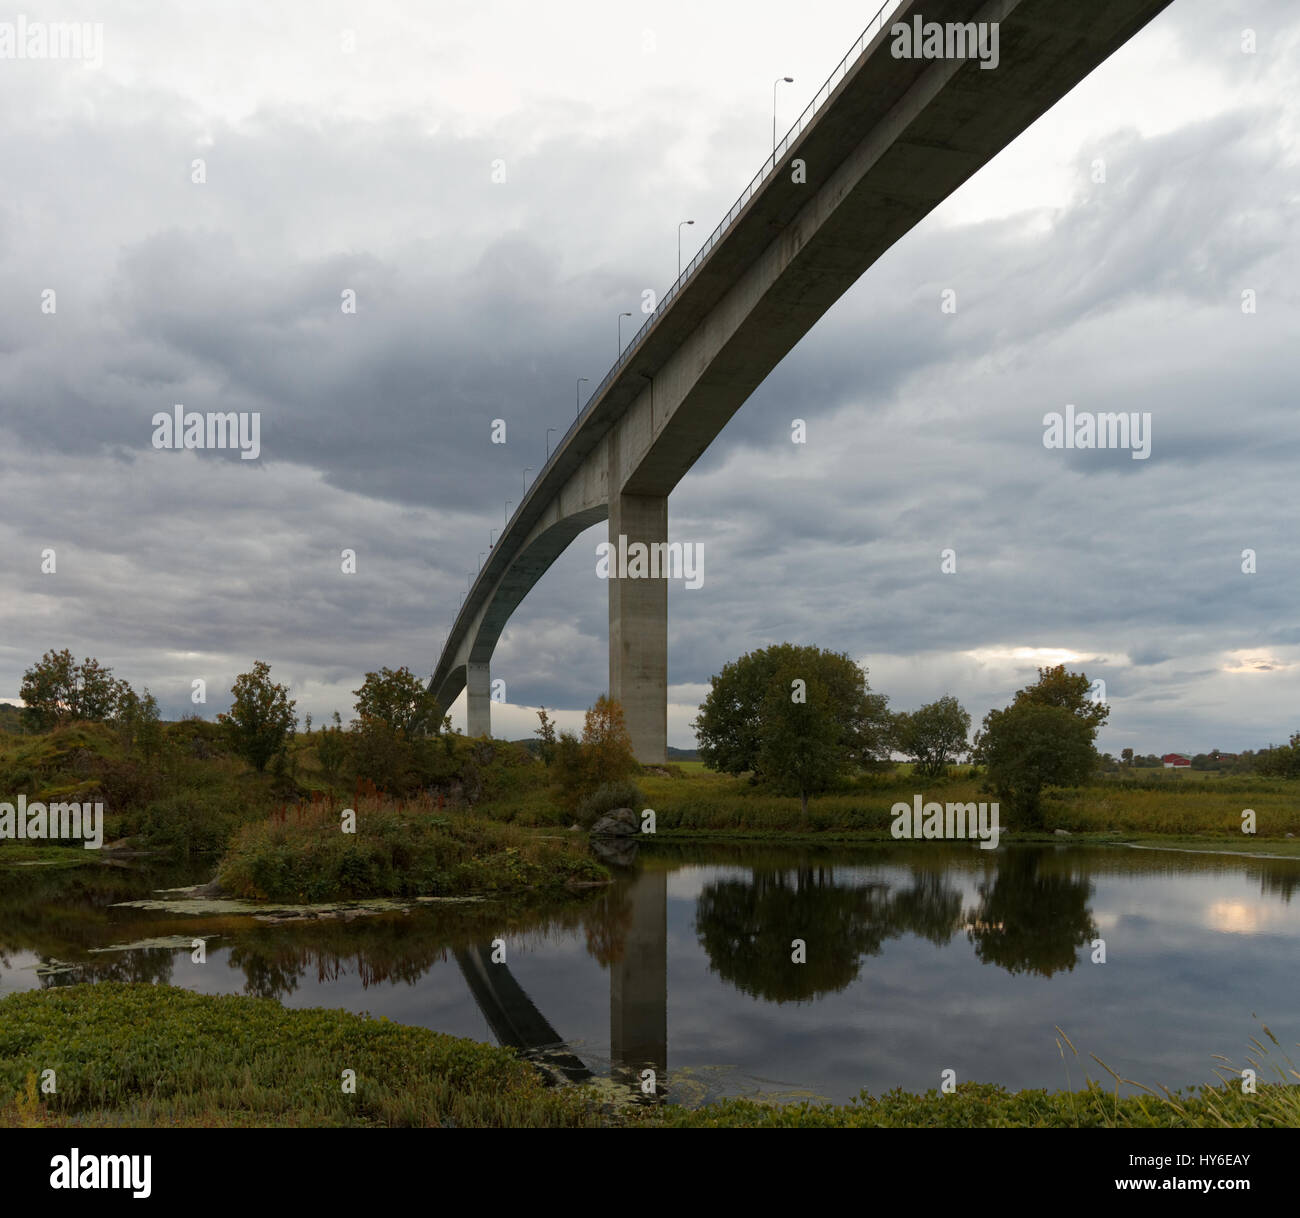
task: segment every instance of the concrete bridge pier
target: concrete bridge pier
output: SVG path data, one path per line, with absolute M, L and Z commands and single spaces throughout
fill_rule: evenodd
M 609 618 L 609 697 L 621 704 L 637 760 L 644 764 L 663 764 L 666 760 L 667 654 L 667 581 L 662 570 L 659 578 L 630 577 L 618 565 L 636 542 L 654 545 L 667 542 L 667 496 L 613 494 L 609 505 L 608 538 L 612 548 L 608 596 Z
M 480 736 L 491 737 L 491 718 L 490 714 L 491 696 L 490 667 L 488 663 L 469 662 L 466 667 L 467 724 L 466 735 L 472 738 Z

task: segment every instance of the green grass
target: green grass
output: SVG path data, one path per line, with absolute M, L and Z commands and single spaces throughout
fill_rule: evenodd
M 0 1102 L 0 1126 L 355 1126 L 570 1127 L 600 1123 L 593 1104 L 577 1092 L 547 1088 L 536 1071 L 512 1052 L 418 1028 L 334 1010 L 287 1010 L 271 999 L 200 995 L 172 987 L 106 983 L 16 994 L 0 1000 Z M 37 1084 L 45 1070 L 55 1070 L 56 1093 L 44 1096 Z M 346 1070 L 355 1071 L 355 1095 L 342 1090 Z
M 849 1104 L 769 1104 L 733 1098 L 691 1110 L 672 1105 L 653 1108 L 608 1105 L 596 1088 L 547 1087 L 533 1067 L 508 1050 L 338 1010 L 287 1010 L 271 999 L 202 995 L 168 986 L 103 982 L 12 995 L 0 1000 L 0 1127 L 268 1127 L 586 1127 L 626 1125 L 690 1128 L 742 1127 L 1077 1128 L 1300 1127 L 1300 1075 L 1284 1055 L 1285 1066 L 1273 1063 L 1269 1048 L 1254 1038 L 1246 1061 L 1259 1071 L 1258 1094 L 1243 1094 L 1236 1068 L 1225 1063 L 1221 1084 L 1178 1093 L 1152 1089 L 1124 1098 L 1091 1079 L 1083 1090 L 1010 1092 L 994 1084 L 963 1083 L 951 1094 L 892 1091 L 876 1099 L 865 1092 Z M 45 1095 L 38 1084 L 53 1069 L 57 1090 Z M 345 1071 L 354 1071 L 355 1093 L 344 1091 Z
M 1049 791 L 1043 803 L 1044 828 L 1031 830 L 1017 826 L 1015 816 L 1001 809 L 1002 830 L 1014 837 L 1053 837 L 1056 829 L 1100 840 L 1159 838 L 1215 838 L 1214 848 L 1253 850 L 1267 848 L 1278 853 L 1292 853 L 1300 841 L 1300 784 L 1283 780 L 1228 777 L 1204 780 L 1181 777 L 1140 786 L 1104 778 L 1085 788 Z M 910 802 L 917 793 L 940 802 L 992 802 L 996 797 L 985 791 L 965 766 L 939 780 L 918 777 L 901 768 L 885 775 L 865 775 L 839 790 L 811 799 L 806 816 L 797 797 L 774 794 L 744 777 L 721 775 L 703 769 L 665 777 L 646 772 L 637 778 L 655 812 L 657 832 L 666 834 L 821 835 L 870 838 L 891 838 L 892 806 L 897 801 Z M 1256 812 L 1256 834 L 1242 834 L 1242 811 L 1248 807 Z M 1284 834 L 1297 834 L 1289 844 Z
M 745 1100 L 726 1100 L 696 1110 L 668 1109 L 661 1112 L 655 1123 L 677 1128 L 1295 1128 L 1300 1126 L 1300 1100 L 1294 1087 L 1264 1083 L 1256 1096 L 1242 1095 L 1239 1086 L 1208 1087 L 1165 1096 L 1143 1095 L 1119 1098 L 1100 1088 L 1076 1092 L 1023 1091 L 1014 1093 L 994 1084 L 969 1083 L 960 1084 L 948 1096 L 932 1090 L 920 1096 L 897 1089 L 876 1099 L 865 1093 L 847 1105 L 818 1105 L 807 1102 L 776 1106 Z

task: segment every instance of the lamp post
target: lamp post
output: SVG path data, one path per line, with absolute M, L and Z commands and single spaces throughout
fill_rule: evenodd
M 494 544 L 495 539 L 494 535 L 497 530 L 493 526 L 490 530 L 490 539 L 489 544 L 491 549 Z
M 682 260 L 681 249 L 681 231 L 683 226 L 688 225 L 694 225 L 695 221 L 693 219 L 679 222 L 678 229 L 678 281 L 680 281 L 681 275 L 681 264 Z
M 774 82 L 773 89 L 773 136 L 772 145 L 774 158 L 777 144 L 776 132 L 777 128 L 776 110 L 777 104 L 776 98 L 777 88 L 780 83 L 793 83 L 793 78 L 787 76 L 778 79 Z
M 549 462 L 549 437 L 551 433 L 558 429 L 553 427 L 546 429 L 546 453 L 547 459 Z
M 505 511 L 504 515 L 505 521 L 505 525 L 508 525 L 509 515 L 509 511 L 512 501 L 506 500 L 505 503 Z M 504 525 L 503 530 L 504 532 Z
M 532 467 L 525 467 L 523 473 L 523 492 L 526 496 L 527 490 L 527 474 L 532 471 Z
M 589 383 L 588 378 L 579 378 L 575 390 L 575 418 L 579 416 L 581 411 L 580 394 L 580 387 L 582 383 Z
M 480 552 L 478 556 L 479 562 L 479 567 L 480 573 L 482 568 L 482 561 L 487 554 L 484 552 Z
M 618 356 L 620 359 L 623 352 L 623 346 L 621 336 L 621 325 L 623 317 L 632 317 L 632 313 L 628 312 L 621 312 L 618 318 Z

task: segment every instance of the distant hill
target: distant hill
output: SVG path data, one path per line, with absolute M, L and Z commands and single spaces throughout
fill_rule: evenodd
M 666 759 L 670 762 L 699 761 L 698 750 L 692 749 L 684 749 L 668 746 L 666 750 Z M 536 736 L 531 738 L 513 741 L 512 743 L 528 749 L 535 754 L 540 743 Z
M 20 732 L 22 728 L 21 716 L 23 707 L 7 703 L 0 703 L 0 731 L 11 732 Z

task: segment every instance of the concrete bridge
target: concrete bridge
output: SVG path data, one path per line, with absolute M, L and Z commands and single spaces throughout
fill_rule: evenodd
M 429 685 L 443 713 L 467 687 L 467 734 L 490 735 L 490 661 L 497 642 L 514 609 L 575 536 L 606 519 L 610 543 L 667 543 L 667 496 L 737 410 L 796 343 L 883 253 L 1171 2 L 1161 0 L 894 0 L 884 6 L 603 380 L 538 475 L 487 558 L 456 619 Z M 609 696 L 622 704 L 637 757 L 646 764 L 665 760 L 667 721 L 667 578 L 614 578 L 609 581 Z M 997 67 L 968 48 L 966 58 L 895 58 L 891 26 L 922 23 L 998 23 Z

